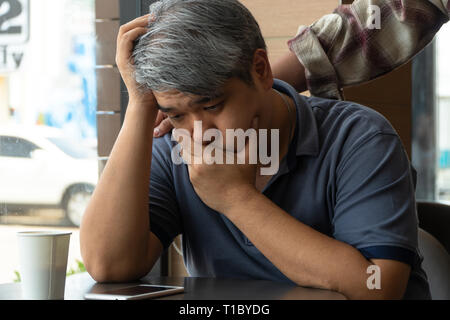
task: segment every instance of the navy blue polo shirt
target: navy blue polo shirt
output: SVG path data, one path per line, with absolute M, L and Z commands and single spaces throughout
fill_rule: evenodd
M 423 258 L 418 249 L 418 223 L 410 163 L 403 146 L 396 132 L 384 117 L 372 109 L 353 103 L 299 95 L 294 88 L 285 82 L 275 79 L 273 88 L 290 96 L 296 104 L 297 114 L 295 134 L 286 155 L 280 163 L 278 173 L 273 176 L 262 191 L 264 195 L 285 211 L 301 222 L 328 236 L 351 245 L 368 259 L 374 258 L 399 260 L 412 266 L 412 270 L 405 298 L 429 299 L 430 293 L 426 275 L 421 266 Z M 177 235 L 182 234 L 183 259 L 189 275 L 197 277 L 226 277 L 246 279 L 261 279 L 294 283 L 276 268 L 227 217 L 205 205 L 196 193 L 190 181 L 186 164 L 175 165 L 171 159 L 171 151 L 175 143 L 168 134 L 161 138 L 154 139 L 149 196 L 150 229 L 167 249 Z

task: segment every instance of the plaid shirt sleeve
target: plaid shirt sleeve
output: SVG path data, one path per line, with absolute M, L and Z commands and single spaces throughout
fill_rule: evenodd
M 342 98 L 340 88 L 364 82 L 380 76 L 405 63 L 424 48 L 433 38 L 443 24 L 449 20 L 450 6 L 450 0 L 358 0 L 349 5 L 341 5 L 331 14 L 324 16 L 310 26 L 300 26 L 296 36 L 288 41 L 289 49 L 294 52 L 304 66 L 307 85 L 312 95 L 336 99 Z M 375 14 L 378 10 L 380 14 L 378 22 Z

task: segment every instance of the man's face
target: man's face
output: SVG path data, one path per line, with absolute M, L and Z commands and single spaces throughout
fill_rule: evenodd
M 261 90 L 256 87 L 252 87 L 240 80 L 233 78 L 228 81 L 222 88 L 223 94 L 214 100 L 206 101 L 201 101 L 202 97 L 193 95 L 186 95 L 175 90 L 166 92 L 153 92 L 161 111 L 167 114 L 175 129 L 187 129 L 193 138 L 201 138 L 206 130 L 211 129 L 217 129 L 221 131 L 223 137 L 226 137 L 226 129 L 242 129 L 245 131 L 252 127 L 252 122 L 255 116 L 259 116 L 264 95 L 261 94 Z M 194 121 L 202 121 L 202 126 L 201 137 L 194 136 Z M 204 145 L 209 142 L 203 142 Z

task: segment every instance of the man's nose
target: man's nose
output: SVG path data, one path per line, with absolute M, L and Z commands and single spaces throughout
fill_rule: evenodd
M 195 120 L 192 125 L 191 128 L 191 136 L 193 139 L 195 143 L 200 143 L 203 145 L 207 145 L 212 142 L 207 140 L 205 142 L 204 139 L 204 134 L 207 130 L 212 129 L 218 130 L 217 129 L 216 125 L 212 122 L 210 121 L 206 121 L 203 119 L 199 120 Z

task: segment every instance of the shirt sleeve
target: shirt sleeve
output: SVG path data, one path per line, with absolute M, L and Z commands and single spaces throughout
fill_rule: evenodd
M 176 236 L 182 233 L 182 223 L 174 186 L 173 178 L 170 161 L 170 154 L 171 150 L 164 137 L 154 139 L 149 192 L 149 207 L 150 229 L 161 241 L 165 250 L 169 247 Z
M 450 4 L 449 0 L 411 0 L 407 1 L 385 0 L 356 0 L 350 5 L 341 5 L 331 14 L 324 16 L 310 26 L 300 26 L 296 36 L 288 41 L 288 46 L 296 55 L 305 68 L 306 83 L 312 95 L 328 98 L 337 99 L 341 98 L 340 88 L 360 83 L 374 79 L 388 72 L 405 63 L 424 48 L 431 41 L 442 25 L 449 20 Z M 377 11 L 380 13 L 378 22 L 375 18 Z
M 349 244 L 356 248 L 368 259 L 376 258 L 397 260 L 413 266 L 421 258 L 418 249 L 418 222 L 411 169 L 408 158 L 401 142 L 397 135 L 379 132 L 368 136 L 347 150 L 336 170 L 336 187 L 334 216 L 332 221 L 334 238 Z

